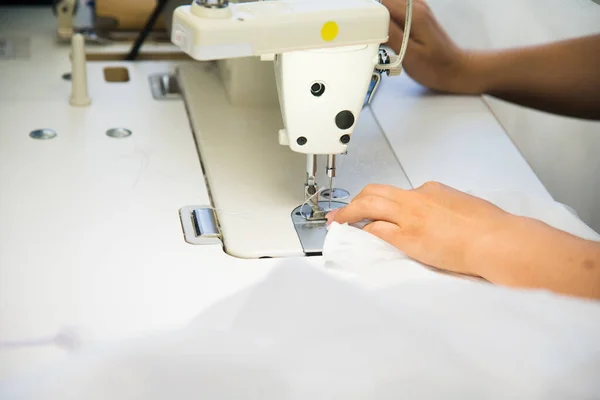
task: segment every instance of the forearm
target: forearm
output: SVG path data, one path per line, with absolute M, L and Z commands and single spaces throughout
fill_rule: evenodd
M 477 273 L 492 283 L 514 287 L 537 288 L 547 289 L 559 293 L 583 297 L 600 299 L 600 243 L 582 239 L 551 227 L 544 223 L 533 219 L 510 215 L 505 225 L 489 236 L 481 239 L 476 245 L 477 250 L 473 251 L 470 261 L 474 263 Z
M 537 46 L 496 51 L 473 52 L 469 54 L 472 82 L 475 92 L 488 94 L 519 105 L 553 113 L 580 118 L 600 120 L 600 34 Z

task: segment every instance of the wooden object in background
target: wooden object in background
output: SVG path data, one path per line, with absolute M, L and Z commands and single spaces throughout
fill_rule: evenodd
M 116 20 L 118 24 L 114 29 L 123 30 L 142 30 L 151 13 L 157 4 L 157 0 L 96 0 L 96 16 L 98 20 L 108 20 L 106 19 Z M 162 17 L 159 17 L 154 27 L 154 31 L 160 30 L 164 31 L 166 26 Z

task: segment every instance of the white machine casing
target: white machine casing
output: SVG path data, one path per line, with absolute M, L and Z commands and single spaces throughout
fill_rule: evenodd
M 380 43 L 386 42 L 388 37 L 389 13 L 383 5 L 374 0 L 271 0 L 235 4 L 231 3 L 223 8 L 207 8 L 195 2 L 189 6 L 181 6 L 174 10 L 171 37 L 171 41 L 194 59 L 207 61 L 220 59 L 267 55 L 302 50 Z
M 309 154 L 338 154 L 346 152 L 348 143 L 341 138 L 346 135 L 350 139 L 362 108 L 378 56 L 379 44 L 371 44 L 315 50 L 309 50 L 285 53 L 278 57 L 275 63 L 278 92 L 285 129 L 279 130 L 279 143 L 290 147 L 293 151 Z M 335 119 L 342 113 L 350 113 L 352 121 L 350 127 L 338 126 Z M 312 95 L 311 88 L 313 84 L 322 85 L 325 91 L 319 96 Z
M 223 8 L 207 8 L 195 2 L 190 6 L 182 6 L 176 9 L 173 16 L 172 41 L 193 58 L 199 60 L 218 60 L 229 74 L 237 70 L 226 59 L 260 57 L 264 61 L 274 60 L 276 85 L 284 126 L 279 132 L 279 143 L 298 153 L 311 154 L 340 154 L 345 152 L 362 108 L 374 69 L 378 62 L 379 45 L 388 40 L 389 11 L 375 0 L 283 0 L 229 4 Z M 223 82 L 227 85 L 239 84 L 240 79 L 230 75 Z M 316 96 L 311 89 L 314 84 L 321 85 L 325 90 Z M 345 113 L 347 124 L 339 125 L 336 121 L 340 113 Z M 227 92 L 235 103 L 236 88 L 228 87 Z M 246 99 L 244 103 L 252 103 Z

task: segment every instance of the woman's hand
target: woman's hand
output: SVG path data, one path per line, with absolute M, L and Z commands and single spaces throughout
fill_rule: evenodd
M 367 219 L 375 222 L 366 225 L 363 229 L 400 249 L 410 257 L 431 266 L 459 273 L 479 276 L 481 272 L 476 270 L 477 262 L 472 261 L 471 248 L 479 243 L 486 243 L 486 239 L 505 227 L 512 216 L 491 203 L 435 182 L 431 182 L 413 190 L 404 190 L 385 185 L 369 185 L 353 199 L 349 205 L 328 215 L 328 220 L 340 223 L 354 223 Z
M 458 48 L 438 22 L 424 0 L 413 0 L 413 15 L 407 51 L 403 63 L 404 70 L 415 81 L 428 88 L 443 92 L 474 95 L 487 94 L 519 105 L 562 115 L 600 121 L 600 111 L 598 104 L 600 96 L 600 34 L 596 34 L 539 45 L 502 50 L 468 51 Z M 406 0 L 383 0 L 391 15 L 388 45 L 398 53 L 401 47 L 406 10 Z
M 493 283 L 516 287 L 541 288 L 565 294 L 600 299 L 600 242 L 585 240 L 554 228 L 538 220 L 513 215 L 486 201 L 451 188 L 440 183 L 430 182 L 416 189 L 404 190 L 385 185 L 369 185 L 345 207 L 328 213 L 328 222 L 351 223 L 371 220 L 363 229 L 400 249 L 408 256 L 427 265 L 454 272 L 481 277 Z
M 413 8 L 412 21 L 407 51 L 403 63 L 403 68 L 410 77 L 425 87 L 439 91 L 464 94 L 480 94 L 483 90 L 475 79 L 470 53 L 461 49 L 455 44 L 437 21 L 427 4 L 422 0 L 413 0 Z M 406 14 L 406 0 L 383 0 L 383 4 L 389 9 L 391 19 L 389 30 L 389 39 L 387 45 L 397 53 L 400 49 L 404 32 L 404 26 Z

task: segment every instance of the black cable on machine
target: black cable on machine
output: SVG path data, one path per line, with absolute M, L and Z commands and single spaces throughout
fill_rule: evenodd
M 150 32 L 154 26 L 158 18 L 162 12 L 168 0 L 158 0 L 158 2 L 154 9 L 152 13 L 149 17 L 143 29 L 139 34 L 136 39 L 130 51 L 124 60 L 131 61 L 136 59 L 139 53 L 140 49 Z

